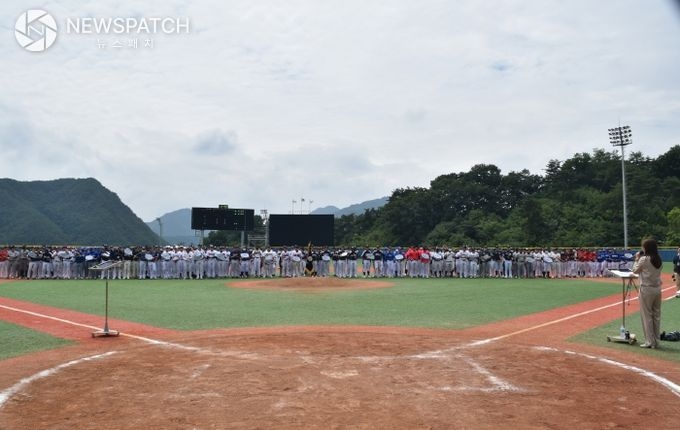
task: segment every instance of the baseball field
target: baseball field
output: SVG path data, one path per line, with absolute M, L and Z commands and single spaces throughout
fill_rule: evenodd
M 617 335 L 625 312 L 627 329 L 643 342 L 636 291 L 626 291 L 619 279 L 369 279 L 295 278 L 258 280 L 109 280 L 108 285 L 108 317 L 105 321 L 105 280 L 3 281 L 0 285 L 0 429 L 410 429 L 496 429 L 503 426 L 525 429 L 676 429 L 675 411 L 680 404 L 680 342 L 662 342 L 662 348 L 653 350 L 607 341 L 607 336 Z M 680 330 L 680 299 L 674 299 L 675 290 L 667 270 L 663 277 L 662 331 Z M 105 326 L 120 335 L 92 337 Z

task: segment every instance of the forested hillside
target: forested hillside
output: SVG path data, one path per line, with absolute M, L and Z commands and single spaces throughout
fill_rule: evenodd
M 365 211 L 362 215 L 349 215 L 336 219 L 336 243 L 350 245 L 407 245 L 416 244 L 461 246 L 466 245 L 549 246 L 623 246 L 623 220 L 621 158 L 617 152 L 598 149 L 590 153 L 578 153 L 566 161 L 550 160 L 543 175 L 530 174 L 527 170 L 502 174 L 499 168 L 491 164 L 477 164 L 467 172 L 442 175 L 431 181 L 429 188 L 405 188 L 395 190 L 383 208 Z M 629 244 L 636 245 L 643 236 L 652 235 L 667 245 L 680 245 L 680 146 L 676 145 L 654 160 L 634 151 L 626 158 L 626 170 Z
M 335 219 L 335 236 L 337 245 L 409 245 L 416 244 L 456 246 L 622 246 L 623 242 L 621 160 L 617 152 L 598 149 L 590 153 L 579 153 L 564 161 L 550 160 L 542 175 L 532 174 L 526 170 L 504 174 L 493 164 L 477 164 L 467 172 L 445 174 L 432 180 L 428 188 L 403 188 L 393 191 L 387 204 L 380 208 L 367 210 L 362 215 L 346 215 Z M 0 178 L 0 244 L 156 244 L 160 239 L 118 197 L 93 178 L 26 182 Z M 667 246 L 680 246 L 680 145 L 676 145 L 654 160 L 634 151 L 626 160 L 629 244 L 635 246 L 643 236 L 654 236 Z M 221 238 L 225 243 L 237 241 Z
M 104 187 L 94 178 L 86 179 L 61 179 L 50 181 L 21 182 L 10 179 L 0 179 L 0 244 L 67 244 L 102 245 L 154 244 L 158 243 L 158 237 L 120 200 L 118 196 Z

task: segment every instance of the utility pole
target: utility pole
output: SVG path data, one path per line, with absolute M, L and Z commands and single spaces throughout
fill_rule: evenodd
M 163 240 L 163 226 L 162 221 L 160 217 L 157 217 L 155 221 L 157 221 L 159 225 L 159 231 L 160 245 L 162 246 L 164 241 Z
M 625 158 L 625 146 L 632 144 L 632 132 L 629 126 L 620 126 L 609 129 L 609 133 L 610 141 L 613 146 L 617 146 L 621 148 L 621 159 L 622 181 L 623 207 L 624 246 L 624 249 L 628 249 L 627 209 L 626 192 Z

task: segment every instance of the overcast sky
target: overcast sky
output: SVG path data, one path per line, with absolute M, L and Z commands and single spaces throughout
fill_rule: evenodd
M 627 148 L 654 158 L 680 142 L 680 14 L 673 3 L 665 0 L 499 1 L 362 0 L 236 1 L 165 0 L 153 1 L 29 1 L 1 1 L 0 7 L 0 176 L 23 180 L 45 180 L 68 177 L 95 177 L 145 221 L 182 207 L 226 205 L 289 214 L 293 201 L 305 197 L 304 211 L 327 205 L 343 206 L 391 194 L 396 187 L 425 186 L 438 175 L 469 170 L 476 163 L 496 164 L 504 174 L 525 169 L 540 175 L 550 159 L 563 160 L 595 148 L 611 149 L 606 129 L 620 124 L 632 126 L 634 144 Z M 64 24 L 69 17 L 188 17 L 190 34 L 158 35 L 66 34 Z M 60 26 L 56 43 L 43 53 L 26 52 L 14 38 L 15 21 L 28 7 L 47 10 Z M 123 49 L 110 47 L 116 40 L 127 44 Z M 126 46 L 135 38 L 139 46 Z M 155 46 L 142 46 L 148 38 Z

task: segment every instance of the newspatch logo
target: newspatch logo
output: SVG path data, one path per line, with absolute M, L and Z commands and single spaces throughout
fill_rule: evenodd
M 43 10 L 32 9 L 25 12 L 20 15 L 15 24 L 15 37 L 20 46 L 26 50 L 32 52 L 43 52 L 55 43 L 57 36 L 57 25 L 55 19 L 49 14 Z

